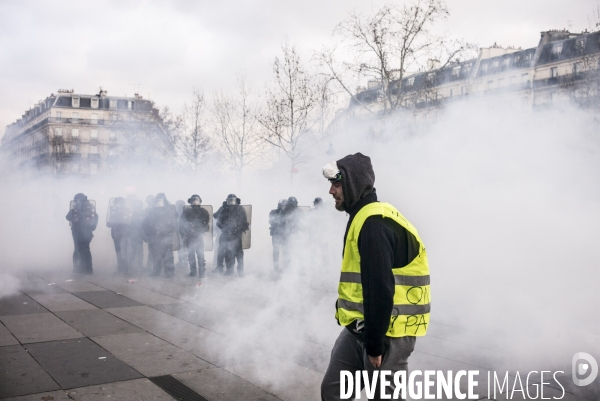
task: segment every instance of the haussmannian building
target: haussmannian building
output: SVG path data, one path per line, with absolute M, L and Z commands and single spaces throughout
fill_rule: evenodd
M 541 38 L 537 47 L 526 49 L 504 48 L 497 46 L 480 49 L 478 58 L 447 65 L 443 68 L 432 68 L 427 71 L 403 76 L 401 82 L 397 81 L 390 85 L 392 94 L 399 97 L 399 110 L 412 111 L 416 118 L 426 118 L 426 113 L 421 113 L 447 103 L 466 99 L 486 101 L 501 101 L 509 96 L 513 99 L 518 99 L 525 107 L 536 108 L 545 107 L 557 102 L 575 102 L 583 106 L 598 106 L 600 102 L 600 72 L 599 68 L 600 48 L 600 31 L 593 32 L 573 33 L 563 30 L 541 32 Z M 360 88 L 348 107 L 361 114 L 360 102 L 381 113 L 385 113 L 382 87 L 378 81 L 371 81 L 367 88 Z M 398 95 L 398 83 L 401 89 Z
M 73 90 L 59 90 L 56 95 L 52 94 L 27 111 L 19 120 L 7 126 L 1 141 L 0 154 L 5 174 L 17 170 L 38 173 L 79 174 L 94 174 L 116 168 L 129 162 L 150 161 L 155 165 L 162 161 L 167 161 L 174 153 L 173 147 L 164 130 L 158 111 L 152 102 L 137 94 L 133 97 L 109 96 L 103 89 L 96 95 L 75 94 Z

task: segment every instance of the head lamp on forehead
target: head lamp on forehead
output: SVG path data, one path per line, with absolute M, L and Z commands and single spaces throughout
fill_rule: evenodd
M 327 164 L 323 167 L 323 173 L 324 177 L 328 179 L 331 183 L 341 182 L 342 177 L 341 173 L 338 168 L 336 162 L 332 162 Z

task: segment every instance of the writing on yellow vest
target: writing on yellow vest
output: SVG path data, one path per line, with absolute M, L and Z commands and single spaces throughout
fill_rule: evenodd
M 386 335 L 392 337 L 415 336 L 425 336 L 428 327 L 430 316 L 430 279 L 427 255 L 426 251 L 415 227 L 397 210 L 389 203 L 375 202 L 362 207 L 354 218 L 349 229 L 346 240 L 339 285 L 336 318 L 342 326 L 347 326 L 356 320 L 364 320 L 363 295 L 360 272 L 360 255 L 358 249 L 358 240 L 361 229 L 367 218 L 374 216 L 381 216 L 392 219 L 413 235 L 419 243 L 419 252 L 417 257 L 406 266 L 392 269 L 395 282 L 394 304 L 389 326 Z

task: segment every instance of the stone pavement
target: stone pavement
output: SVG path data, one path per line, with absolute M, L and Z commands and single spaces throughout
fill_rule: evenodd
M 170 400 L 309 400 L 318 400 L 321 379 L 328 363 L 330 351 L 340 329 L 332 320 L 333 303 L 336 297 L 335 284 L 320 287 L 309 283 L 301 277 L 290 280 L 249 275 L 243 279 L 210 274 L 202 283 L 179 272 L 175 279 L 140 277 L 134 280 L 101 273 L 89 276 L 37 272 L 22 274 L 22 289 L 18 294 L 0 299 L 0 398 L 11 400 Z M 480 370 L 479 394 L 483 400 L 487 394 L 487 372 L 502 364 L 502 351 L 488 346 L 483 334 L 433 322 L 428 335 L 418 340 L 416 349 L 409 361 L 411 370 Z M 583 393 L 571 383 L 569 367 L 565 367 L 566 373 L 559 379 L 568 392 L 562 400 L 597 399 L 592 395 Z M 546 387 L 545 397 L 559 396 L 560 387 Z

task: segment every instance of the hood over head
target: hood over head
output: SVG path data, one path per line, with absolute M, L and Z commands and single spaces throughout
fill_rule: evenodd
M 344 208 L 346 212 L 350 212 L 360 199 L 368 195 L 376 192 L 374 186 L 375 176 L 370 157 L 364 155 L 360 153 L 346 156 L 335 163 L 341 174 L 341 179 L 344 198 Z

